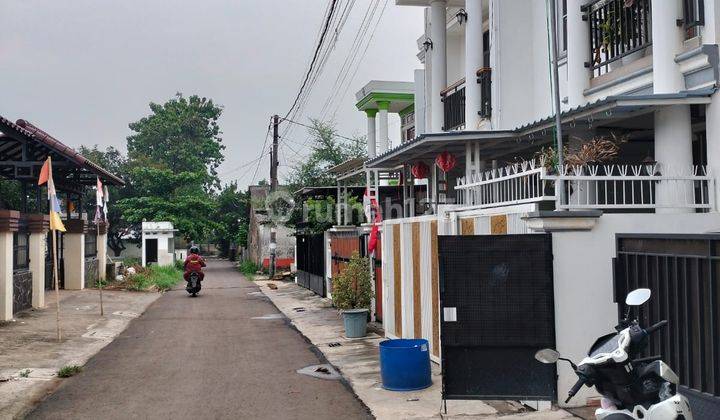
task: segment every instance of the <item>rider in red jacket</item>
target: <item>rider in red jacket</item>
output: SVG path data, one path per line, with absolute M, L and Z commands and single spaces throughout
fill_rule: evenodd
M 202 256 L 199 255 L 199 249 L 195 246 L 191 246 L 189 255 L 186 258 L 184 262 L 184 280 L 188 282 L 190 273 L 194 272 L 198 273 L 201 281 L 204 279 L 204 274 L 202 271 L 202 267 L 206 267 L 206 263 Z

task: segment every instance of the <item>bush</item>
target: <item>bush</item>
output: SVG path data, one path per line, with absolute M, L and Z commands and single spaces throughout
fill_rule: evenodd
M 123 264 L 126 267 L 140 266 L 141 262 L 139 258 L 133 257 L 129 257 L 122 260 Z
M 163 266 L 154 265 L 144 268 L 139 266 L 135 266 L 136 273 L 127 277 L 127 290 L 144 291 L 154 287 L 161 291 L 169 290 L 182 279 L 182 271 L 173 266 Z
M 252 261 L 250 260 L 246 260 L 241 263 L 240 264 L 238 268 L 239 268 L 240 272 L 250 279 L 252 279 L 259 269 L 260 269 L 259 266 Z
M 350 261 L 346 267 L 339 276 L 333 278 L 333 288 L 332 295 L 333 303 L 335 307 L 342 310 L 349 309 L 369 309 L 373 295 L 369 259 L 360 257 L 358 252 L 354 252 L 351 257 Z
M 77 365 L 67 365 L 69 366 L 65 366 L 58 370 L 57 375 L 59 377 L 63 378 L 67 378 L 75 375 L 81 372 L 82 371 L 82 367 Z
M 179 259 L 177 259 L 174 261 L 174 265 L 177 270 L 184 271 L 184 261 Z

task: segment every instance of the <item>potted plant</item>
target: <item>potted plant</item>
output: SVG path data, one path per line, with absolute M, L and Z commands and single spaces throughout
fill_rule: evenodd
M 600 52 L 604 53 L 608 59 L 611 43 L 617 43 L 615 48 L 619 50 L 627 51 L 635 47 L 635 38 L 639 35 L 638 28 L 642 26 L 647 17 L 640 13 L 635 6 L 636 0 L 624 0 L 622 5 L 619 10 L 615 9 L 611 9 L 606 15 L 604 20 L 598 23 L 601 34 L 601 45 L 595 49 L 595 63 L 599 63 L 601 60 Z M 611 71 L 621 65 L 626 65 L 642 57 L 646 52 L 642 49 L 629 53 L 616 60 L 610 62 Z M 628 25 L 628 22 L 634 22 L 634 25 Z
M 373 296 L 369 260 L 359 256 L 358 252 L 354 252 L 348 264 L 341 274 L 333 279 L 333 288 L 332 297 L 334 306 L 342 312 L 346 336 L 351 339 L 366 336 L 369 307 Z

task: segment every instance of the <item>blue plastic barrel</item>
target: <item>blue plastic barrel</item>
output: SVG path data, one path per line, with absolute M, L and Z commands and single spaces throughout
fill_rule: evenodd
M 382 341 L 379 346 L 380 350 L 380 357 L 381 373 L 383 388 L 393 391 L 409 391 L 423 389 L 432 385 L 428 340 L 422 339 L 396 339 Z

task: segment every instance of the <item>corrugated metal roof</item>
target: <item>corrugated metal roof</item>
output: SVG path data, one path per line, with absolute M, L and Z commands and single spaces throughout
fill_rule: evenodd
M 643 107 L 657 106 L 665 104 L 671 104 L 680 100 L 701 99 L 698 103 L 704 103 L 717 90 L 716 87 L 696 90 L 665 94 L 633 95 L 619 95 L 611 96 L 580 106 L 563 111 L 560 119 L 567 121 L 587 113 L 591 114 L 596 111 L 621 107 L 629 111 Z M 514 141 L 518 138 L 544 129 L 549 125 L 553 125 L 555 121 L 554 114 L 547 117 L 524 124 L 510 130 L 461 131 L 457 131 L 423 134 L 367 161 L 366 165 L 370 167 L 381 162 L 390 156 L 413 148 L 424 141 L 430 139 L 454 141 L 459 141 L 508 138 L 507 140 Z

